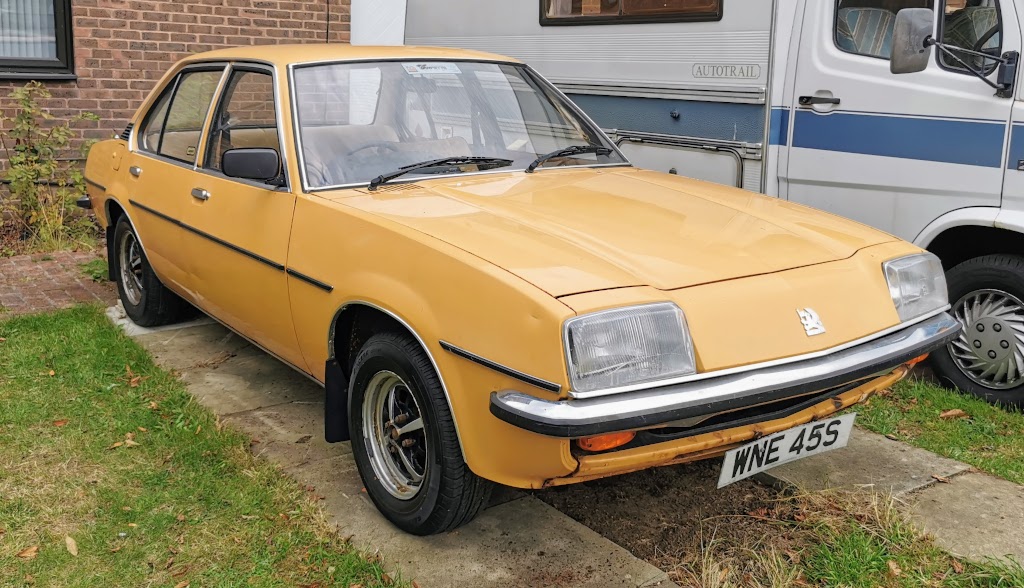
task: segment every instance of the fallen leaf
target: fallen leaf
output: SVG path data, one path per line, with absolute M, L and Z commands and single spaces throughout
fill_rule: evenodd
M 23 559 L 33 559 L 37 556 L 40 548 L 37 544 L 32 546 L 24 549 L 16 554 L 17 557 Z
M 886 434 L 885 436 L 886 438 L 894 441 L 898 441 L 899 439 L 896 435 L 890 434 Z
M 312 436 L 310 435 L 306 435 L 299 438 L 299 439 L 294 442 L 297 444 L 305 444 L 309 443 L 312 438 Z
M 138 526 L 137 525 L 136 523 L 128 523 L 128 527 L 134 528 Z
M 932 474 L 932 478 L 941 483 L 946 483 L 946 484 L 950 483 L 950 479 L 948 477 L 944 477 L 936 474 Z
M 78 556 L 78 547 L 76 542 L 71 536 L 65 536 L 65 542 L 67 550 L 72 556 Z
M 186 588 L 190 585 L 190 581 L 183 581 L 176 584 L 175 588 Z
M 24 582 L 27 584 L 32 585 L 35 583 L 35 579 L 31 574 L 27 574 L 24 578 Z
M 383 584 L 387 585 L 391 585 L 393 582 L 392 578 L 386 573 L 381 574 L 381 580 Z
M 887 563 L 889 570 L 889 575 L 894 578 L 898 577 L 902 574 L 902 570 L 895 561 L 889 560 Z
M 61 419 L 53 422 L 53 426 L 58 427 L 62 427 L 68 424 L 69 423 L 69 419 Z
M 179 569 L 178 570 L 171 573 L 171 576 L 176 578 L 181 576 L 185 574 L 190 570 L 189 566 L 184 566 Z
M 202 426 L 200 425 L 198 425 L 196 430 L 195 433 L 197 435 L 201 432 L 202 428 Z
M 116 442 L 106 448 L 109 450 L 115 449 L 124 445 L 124 443 L 119 441 L 120 442 Z
M 945 420 L 949 420 L 963 418 L 969 418 L 969 415 L 964 411 L 960 409 L 950 409 L 952 410 L 947 410 L 940 413 L 939 418 Z
M 158 404 L 154 401 L 150 401 L 148 407 L 152 410 L 157 410 L 158 408 Z
M 359 583 L 355 583 L 357 584 L 351 584 L 350 583 L 349 588 L 363 588 L 363 585 Z
M 421 588 L 417 581 L 413 580 L 412 583 L 412 588 Z
M 186 519 L 185 515 L 181 514 L 179 514 L 178 516 L 177 514 L 176 520 L 179 522 L 184 522 Z
M 55 376 L 55 372 L 54 370 L 50 370 L 48 373 L 49 376 L 51 377 Z
M 891 389 L 887 388 L 876 392 L 876 395 L 880 397 L 887 397 L 892 395 L 893 393 Z
M 6 338 L 0 337 L 0 343 L 6 342 L 7 340 Z
M 175 560 L 174 561 L 174 557 L 170 557 L 166 562 L 163 569 L 165 570 L 169 570 L 174 564 Z
M 955 574 L 962 574 L 964 571 L 964 567 L 962 563 L 958 560 L 954 558 L 955 559 L 951 559 L 951 566 Z
M 115 553 L 119 552 L 122 548 L 124 546 L 118 546 L 114 548 L 109 549 L 111 553 Z
M 126 439 L 124 442 L 124 446 L 127 447 L 132 447 L 137 446 L 140 444 L 130 439 Z
M 147 429 L 144 427 L 140 427 L 142 426 L 138 427 L 138 431 L 143 432 L 147 432 Z

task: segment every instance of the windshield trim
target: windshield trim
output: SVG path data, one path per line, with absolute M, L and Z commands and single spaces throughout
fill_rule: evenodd
M 302 192 L 308 193 L 369 186 L 370 181 L 311 188 L 307 176 L 302 141 L 295 84 L 295 70 L 310 67 L 333 65 L 369 63 L 390 63 L 411 61 L 427 61 L 477 63 L 504 65 L 521 68 L 539 84 L 559 97 L 569 110 L 607 142 L 607 146 L 623 160 L 619 163 L 560 166 L 551 169 L 595 168 L 612 167 L 633 167 L 631 162 L 621 151 L 618 144 L 577 105 L 559 89 L 530 66 L 522 62 L 515 61 L 463 58 L 445 58 L 433 57 L 427 58 L 330 59 L 287 64 L 287 75 L 292 124 L 292 133 Z M 487 174 L 525 172 L 526 167 L 513 169 L 504 168 L 479 172 L 473 172 L 446 174 L 430 174 L 427 178 L 463 177 Z M 409 183 L 422 180 L 425 175 L 413 176 L 409 180 L 389 182 L 393 184 Z

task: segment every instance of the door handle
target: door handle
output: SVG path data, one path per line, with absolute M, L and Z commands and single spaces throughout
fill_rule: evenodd
M 191 189 L 191 196 L 197 199 L 203 201 L 209 200 L 211 194 L 206 190 L 198 187 Z
M 137 177 L 141 176 L 142 172 L 142 168 L 138 166 L 132 166 L 129 168 L 129 172 L 132 176 Z
M 840 98 L 819 96 L 800 96 L 798 100 L 801 106 L 828 105 L 839 105 L 841 102 Z

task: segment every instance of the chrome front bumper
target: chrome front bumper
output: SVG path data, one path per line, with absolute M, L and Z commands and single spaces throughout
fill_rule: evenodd
M 817 358 L 690 382 L 595 398 L 558 401 L 547 401 L 516 391 L 494 392 L 491 396 L 491 412 L 501 420 L 534 433 L 559 438 L 577 438 L 654 427 L 688 419 L 731 411 L 833 388 L 891 372 L 895 368 L 944 345 L 958 336 L 962 325 L 953 317 L 944 312 L 917 324 L 859 345 Z

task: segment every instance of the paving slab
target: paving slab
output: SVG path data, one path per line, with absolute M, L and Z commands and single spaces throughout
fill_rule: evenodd
M 790 485 L 809 490 L 818 490 L 828 488 L 858 488 L 869 487 L 881 492 L 898 496 L 913 492 L 937 483 L 933 475 L 948 478 L 969 470 L 971 466 L 855 427 L 846 448 L 811 457 L 775 468 L 760 475 L 759 481 L 777 485 Z
M 930 486 L 913 497 L 912 515 L 916 523 L 933 536 L 941 547 L 957 555 L 978 559 L 1009 556 L 1024 564 L 1024 486 L 985 474 L 972 472 L 952 478 L 948 483 L 941 483 Z
M 198 400 L 227 422 L 254 437 L 253 451 L 283 467 L 286 472 L 324 497 L 324 507 L 332 521 L 361 548 L 379 552 L 406 577 L 416 579 L 421 587 L 538 586 L 567 587 L 674 586 L 663 571 L 632 556 L 629 552 L 535 498 L 517 490 L 499 488 L 487 510 L 474 522 L 449 534 L 424 538 L 414 537 L 397 530 L 381 516 L 365 494 L 348 443 L 328 444 L 323 440 L 323 388 L 255 348 L 217 323 L 201 322 L 184 328 L 138 331 L 133 336 L 152 353 L 158 363 L 177 372 Z

